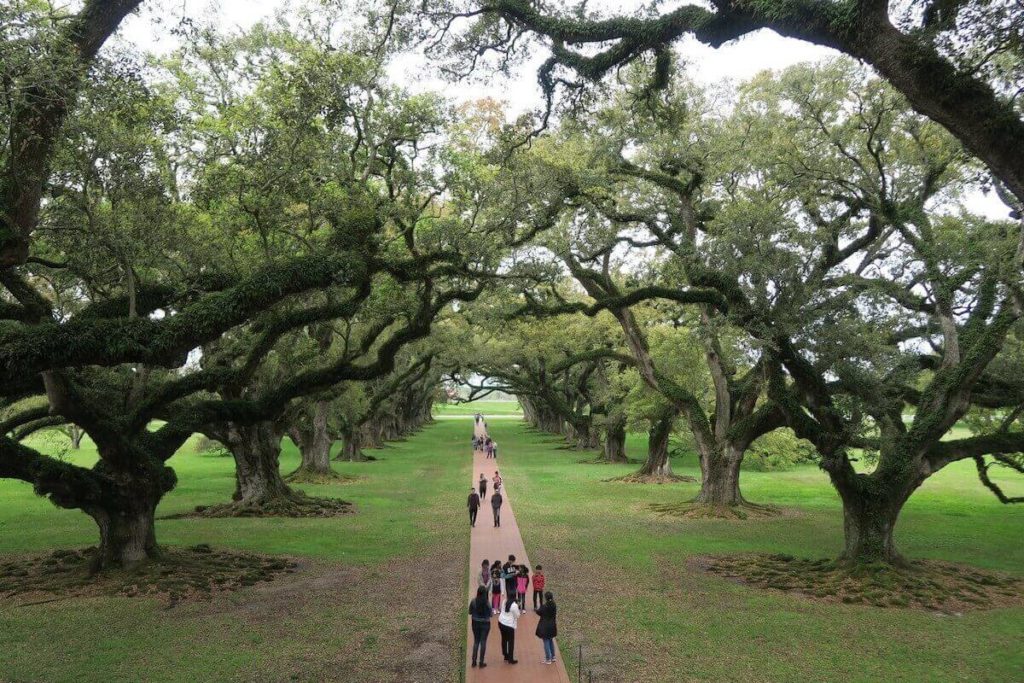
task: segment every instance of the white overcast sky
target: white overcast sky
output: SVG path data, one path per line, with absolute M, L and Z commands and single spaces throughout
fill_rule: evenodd
M 689 77 L 708 86 L 728 80 L 743 81 L 766 69 L 780 70 L 797 63 L 826 59 L 839 54 L 830 49 L 783 37 L 764 29 L 718 49 L 713 49 L 688 38 L 678 46 L 677 52 L 684 60 Z M 214 23 L 226 31 L 237 30 L 241 31 L 289 6 L 288 0 L 155 0 L 143 4 L 143 12 L 129 18 L 121 28 L 119 39 L 149 51 L 164 52 L 174 49 L 178 44 L 169 31 L 185 15 L 201 23 Z M 490 97 L 506 101 L 510 109 L 517 112 L 539 107 L 542 95 L 536 82 L 536 66 L 524 65 L 512 79 L 506 79 L 497 74 L 487 83 L 448 83 L 430 75 L 437 72 L 425 68 L 414 58 L 398 60 L 391 72 L 392 78 L 413 90 L 427 89 L 440 92 L 455 102 Z M 1007 218 L 1007 207 L 992 193 L 986 196 L 979 193 L 967 198 L 966 204 L 971 211 L 998 219 Z M 591 9 L 625 11 L 640 4 L 637 0 L 590 0 Z

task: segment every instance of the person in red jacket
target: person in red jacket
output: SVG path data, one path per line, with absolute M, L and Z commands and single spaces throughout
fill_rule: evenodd
M 535 610 L 544 603 L 544 597 L 543 595 L 546 581 L 542 569 L 542 565 L 536 565 L 532 578 L 533 606 Z

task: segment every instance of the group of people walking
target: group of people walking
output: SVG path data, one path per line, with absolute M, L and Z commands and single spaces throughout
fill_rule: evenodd
M 488 481 L 485 475 L 481 473 L 477 488 L 471 488 L 467 501 L 470 523 L 471 527 L 475 527 L 476 518 L 479 510 L 487 496 Z M 494 527 L 500 527 L 500 514 L 503 498 L 501 491 L 502 479 L 499 473 L 496 469 L 492 480 L 493 488 L 491 503 L 494 521 Z
M 509 555 L 507 562 L 482 560 L 477 593 L 469 607 L 473 636 L 472 667 L 485 667 L 486 642 L 490 631 L 492 618 L 496 616 L 501 637 L 502 658 L 509 664 L 519 663 L 515 656 L 515 637 L 519 620 L 526 611 L 526 594 L 532 585 L 533 608 L 540 618 L 534 634 L 543 641 L 544 655 L 544 664 L 553 664 L 555 660 L 554 639 L 557 635 L 557 609 L 552 593 L 545 590 L 546 580 L 540 565 L 536 566 L 532 576 L 527 565 L 517 564 L 515 555 Z
M 473 637 L 472 666 L 486 667 L 485 658 L 487 640 L 493 619 L 497 617 L 503 659 L 510 664 L 516 664 L 515 651 L 515 637 L 520 618 L 527 612 L 527 592 L 532 592 L 533 609 L 540 617 L 535 633 L 543 642 L 545 664 L 553 664 L 555 660 L 554 639 L 557 635 L 556 615 L 557 609 L 551 592 L 546 590 L 546 579 L 541 566 L 537 565 L 531 575 L 528 565 L 517 563 L 515 555 L 509 555 L 507 562 L 483 560 L 477 580 L 478 584 L 477 594 L 469 606 Z M 476 486 L 471 489 L 467 503 L 471 526 L 475 526 L 477 512 L 487 497 L 488 479 L 482 472 Z M 503 502 L 501 474 L 496 469 L 490 482 L 492 487 L 491 502 L 495 528 L 501 527 L 500 513 Z M 497 446 L 486 433 L 486 424 L 481 414 L 476 414 L 475 425 L 484 427 L 481 435 L 474 435 L 473 444 L 475 450 L 485 450 L 488 457 L 497 457 Z

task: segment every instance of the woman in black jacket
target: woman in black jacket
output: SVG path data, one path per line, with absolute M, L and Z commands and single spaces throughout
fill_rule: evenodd
M 474 599 L 469 606 L 469 613 L 471 618 L 473 638 L 474 639 L 471 666 L 476 667 L 478 663 L 481 668 L 486 667 L 485 659 L 486 644 L 491 624 L 492 609 L 488 601 L 487 591 L 484 586 L 480 586 Z
M 539 608 L 536 611 L 540 619 L 535 632 L 536 636 L 542 639 L 545 653 L 545 664 L 553 664 L 555 661 L 555 653 L 554 640 L 557 636 L 557 625 L 556 621 L 557 609 L 551 592 L 544 593 L 545 603 Z

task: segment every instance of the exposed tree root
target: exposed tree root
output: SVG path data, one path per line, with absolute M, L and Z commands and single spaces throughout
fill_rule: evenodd
M 782 554 L 739 554 L 739 555 L 697 557 L 692 562 L 705 571 L 734 579 L 748 585 L 787 592 L 822 601 L 872 605 L 880 607 L 904 607 L 951 613 L 960 613 L 968 610 L 1020 605 L 1024 605 L 1024 582 L 1019 578 L 962 565 L 933 561 L 910 561 L 902 566 L 879 563 L 847 565 L 835 560 L 810 560 Z
M 319 517 L 333 517 L 355 512 L 354 504 L 340 499 L 312 497 L 294 490 L 290 495 L 279 496 L 257 501 L 237 501 L 209 506 L 199 506 L 192 512 L 167 517 L 167 519 L 196 517 L 205 518 L 246 517 L 291 517 L 296 518 Z
M 332 471 L 326 472 L 316 472 L 305 470 L 300 468 L 285 477 L 285 481 L 289 483 L 316 484 L 314 485 L 333 484 L 342 484 L 351 482 L 359 479 L 358 475 L 343 474 Z
M 603 455 L 599 455 L 594 458 L 587 458 L 576 461 L 580 464 L 616 465 L 629 464 L 639 464 L 645 461 L 629 458 L 622 460 L 608 460 L 604 459 Z
M 782 514 L 782 510 L 778 507 L 744 502 L 738 505 L 719 505 L 688 501 L 675 503 L 653 503 L 647 507 L 660 515 L 678 517 L 688 519 L 721 519 L 744 520 L 752 517 L 757 518 L 774 517 Z
M 0 561 L 0 601 L 14 600 L 17 605 L 37 604 L 72 597 L 110 595 L 155 597 L 170 605 L 186 600 L 206 598 L 214 594 L 231 591 L 265 581 L 271 581 L 283 574 L 296 571 L 296 563 L 286 558 L 276 558 L 245 552 L 213 549 L 204 544 L 186 548 L 163 547 L 159 559 L 149 561 L 129 570 L 108 570 L 94 576 L 89 575 L 88 566 L 95 549 L 53 551 L 49 554 L 6 558 Z
M 698 480 L 694 477 L 686 475 L 664 474 L 646 474 L 632 473 L 627 475 L 611 478 L 604 481 L 609 482 L 616 482 L 646 484 L 689 483 L 696 483 Z

